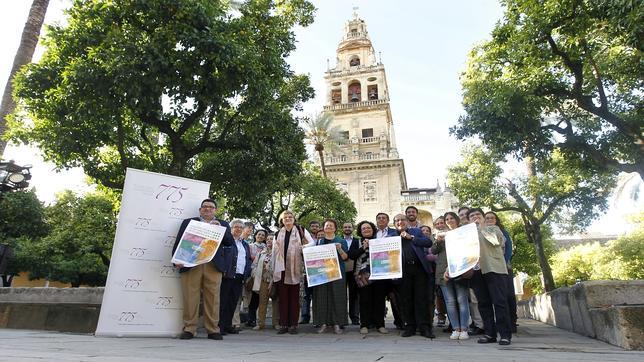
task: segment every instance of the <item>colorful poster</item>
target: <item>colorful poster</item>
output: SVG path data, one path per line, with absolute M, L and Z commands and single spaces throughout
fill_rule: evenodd
M 341 273 L 336 246 L 335 244 L 328 244 L 324 245 L 303 248 L 303 253 L 308 285 L 310 287 L 316 286 L 340 279 L 342 278 Z
M 480 254 L 478 230 L 476 224 L 472 223 L 457 228 L 446 233 L 445 236 L 445 243 L 449 277 L 454 278 L 459 276 L 471 269 L 478 263 Z
M 186 267 L 193 267 L 200 264 L 204 264 L 210 262 L 214 257 L 222 241 L 226 228 L 218 225 L 192 220 L 191 220 L 187 226 L 181 238 L 177 248 L 172 258 L 171 262 L 175 264 L 182 264 Z
M 178 269 L 171 264 L 170 258 L 179 227 L 184 219 L 199 215 L 199 208 L 202 200 L 208 197 L 210 183 L 128 168 L 126 175 L 111 261 L 103 297 L 97 329 L 95 336 L 137 337 L 171 337 L 179 334 L 183 325 L 182 317 L 183 299 Z
M 370 276 L 369 280 L 376 280 L 402 278 L 402 248 L 401 239 L 398 235 L 397 237 L 388 237 L 377 239 L 369 240 Z

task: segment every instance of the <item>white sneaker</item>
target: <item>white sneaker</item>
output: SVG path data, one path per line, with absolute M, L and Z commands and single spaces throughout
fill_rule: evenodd
M 326 331 L 327 325 L 325 324 L 323 324 L 317 332 L 318 334 L 322 334 L 323 333 Z
M 364 327 L 360 328 L 360 334 L 368 334 L 368 329 L 367 327 Z
M 454 330 L 450 336 L 450 339 L 453 340 L 458 340 L 460 336 L 461 332 L 459 331 Z
M 469 336 L 467 331 L 461 331 L 458 337 L 459 340 L 465 340 L 469 339 Z
M 384 327 L 380 327 L 379 329 L 378 327 L 378 332 L 382 334 L 387 334 L 390 332 Z

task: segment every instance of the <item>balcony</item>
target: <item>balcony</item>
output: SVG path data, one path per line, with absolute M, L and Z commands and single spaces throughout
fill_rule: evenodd
M 388 99 L 379 99 L 377 100 L 372 100 L 359 102 L 343 103 L 329 105 L 324 107 L 324 111 L 337 111 L 357 109 L 359 108 L 375 106 L 388 103 Z

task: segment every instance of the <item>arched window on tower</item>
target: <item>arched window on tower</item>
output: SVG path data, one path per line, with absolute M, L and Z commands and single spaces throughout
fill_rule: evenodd
M 360 64 L 360 58 L 358 56 L 354 56 L 350 58 L 349 65 L 352 66 L 359 66 Z
M 341 103 L 341 90 L 339 89 L 333 89 L 331 92 L 331 100 L 333 104 L 337 104 Z
M 376 85 L 369 85 L 368 88 L 368 99 L 371 100 L 377 100 L 378 98 L 378 86 Z
M 354 81 L 349 84 L 348 89 L 349 101 L 352 102 L 360 102 L 361 100 L 361 85 L 359 81 Z

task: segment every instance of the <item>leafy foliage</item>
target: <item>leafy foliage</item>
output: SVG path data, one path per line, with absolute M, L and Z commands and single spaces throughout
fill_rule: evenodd
M 494 211 L 510 211 L 518 213 L 521 218 L 526 237 L 535 249 L 535 254 L 543 275 L 546 290 L 554 289 L 554 281 L 551 275 L 547 252 L 544 242 L 544 226 L 556 223 L 560 228 L 571 231 L 582 230 L 607 207 L 607 198 L 614 184 L 615 177 L 600 170 L 586 168 L 579 159 L 567 158 L 557 150 L 527 160 L 525 173 L 510 179 L 502 177 L 502 169 L 499 164 L 500 160 L 493 152 L 481 146 L 469 146 L 463 153 L 463 160 L 448 169 L 448 181 L 454 193 L 462 203 L 487 207 Z
M 560 251 L 553 256 L 553 274 L 558 284 L 565 285 L 572 285 L 578 280 L 621 280 L 644 279 L 644 223 L 641 219 L 635 230 L 631 233 L 603 245 L 597 242 L 590 244 L 577 245 L 569 249 Z
M 29 191 L 4 192 L 0 194 L 0 243 L 3 247 L 4 260 L 0 260 L 2 275 L 2 286 L 10 286 L 12 277 L 22 271 L 21 266 L 15 257 L 17 251 L 23 243 L 28 242 L 33 238 L 37 238 L 44 235 L 48 232 L 48 228 L 45 222 L 45 217 L 44 206 L 38 199 L 33 189 Z
M 292 112 L 313 95 L 308 76 L 295 75 L 285 60 L 295 48 L 294 26 L 306 26 L 312 22 L 314 7 L 304 0 L 248 1 L 231 8 L 228 1 L 196 0 L 115 1 L 99 0 L 76 0 L 68 13 L 67 26 L 51 26 L 44 39 L 46 50 L 40 62 L 26 67 L 15 79 L 15 92 L 32 123 L 16 117 L 12 124 L 11 136 L 13 140 L 38 145 L 47 159 L 62 168 L 80 166 L 101 185 L 117 189 L 122 187 L 126 168 L 130 167 L 212 181 L 214 193 L 228 197 L 238 216 L 248 215 L 263 205 L 276 188 L 273 179 L 298 174 L 305 156 L 304 134 Z
M 46 222 L 50 230 L 44 237 L 31 239 L 23 238 L 18 246 L 16 254 L 16 260 L 21 271 L 29 271 L 31 279 L 47 278 L 53 280 L 71 284 L 76 287 L 82 284 L 91 286 L 104 285 L 107 274 L 116 224 L 116 211 L 110 199 L 103 195 L 96 193 L 78 197 L 70 191 L 65 191 L 57 196 L 56 202 L 45 210 Z
M 640 1 L 580 0 L 501 0 L 506 9 L 503 20 L 498 23 L 492 33 L 492 39 L 472 50 L 467 69 L 462 78 L 464 93 L 463 103 L 466 113 L 451 131 L 459 138 L 478 137 L 494 151 L 501 155 L 515 153 L 520 157 L 544 158 L 557 149 L 565 159 L 572 158 L 591 169 L 600 168 L 616 173 L 620 171 L 644 173 L 644 155 L 642 131 L 644 70 L 641 54 L 644 47 L 644 8 Z
M 336 188 L 332 181 L 321 176 L 318 169 L 312 163 L 308 162 L 303 165 L 304 172 L 292 178 L 283 180 L 283 188 L 274 195 L 266 206 L 263 212 L 256 215 L 255 219 L 266 228 L 277 227 L 279 222 L 278 218 L 283 210 L 293 210 L 299 223 L 305 224 L 312 220 L 320 221 L 326 218 L 335 218 L 339 223 L 346 222 L 354 222 L 357 212 L 354 204 L 346 194 Z

